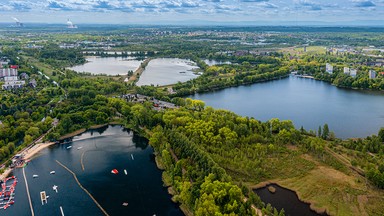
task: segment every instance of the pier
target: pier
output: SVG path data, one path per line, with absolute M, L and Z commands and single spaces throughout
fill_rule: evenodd
M 25 175 L 25 170 L 23 167 L 23 174 L 25 182 L 27 195 L 28 197 L 30 207 L 31 213 L 32 216 L 34 216 L 34 212 L 31 199 L 29 191 L 28 183 Z

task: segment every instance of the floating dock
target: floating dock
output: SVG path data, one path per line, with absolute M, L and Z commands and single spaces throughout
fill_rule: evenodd
M 44 202 L 47 203 L 47 199 L 46 192 L 45 191 L 41 191 L 40 194 L 42 205 L 44 205 Z

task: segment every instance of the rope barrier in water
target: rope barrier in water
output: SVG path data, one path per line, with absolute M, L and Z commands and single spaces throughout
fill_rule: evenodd
M 83 159 L 85 152 L 86 151 L 84 151 L 81 156 L 81 162 L 82 170 L 84 171 L 85 170 L 84 166 Z
M 34 216 L 34 212 L 31 199 L 29 191 L 28 183 L 25 175 L 25 170 L 23 166 L 23 174 L 26 187 L 26 190 L 29 202 L 31 213 L 32 216 Z
M 84 190 L 95 203 L 100 209 L 104 214 L 105 216 L 109 216 L 109 215 L 102 207 L 97 201 L 87 190 L 87 189 L 84 188 L 79 181 L 75 173 L 68 168 L 57 160 L 56 161 L 57 163 L 73 175 L 74 178 L 81 189 Z

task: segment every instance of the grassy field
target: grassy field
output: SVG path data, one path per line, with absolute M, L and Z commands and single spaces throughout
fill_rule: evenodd
M 373 186 L 362 176 L 350 168 L 338 170 L 324 163 L 316 157 L 302 152 L 298 149 L 293 149 L 289 148 L 290 153 L 285 153 L 269 158 L 266 162 L 269 168 L 269 173 L 271 173 L 270 179 L 266 179 L 265 182 L 258 182 L 248 176 L 242 176 L 239 180 L 239 176 L 232 176 L 236 181 L 240 180 L 244 182 L 248 185 L 255 188 L 261 187 L 269 183 L 276 183 L 284 187 L 292 190 L 296 192 L 301 200 L 311 204 L 311 208 L 319 212 L 326 210 L 329 215 L 383 215 L 384 209 L 384 192 Z M 232 175 L 233 172 L 227 172 Z
M 295 47 L 283 48 L 278 51 L 280 51 L 284 53 L 290 53 L 291 55 L 295 55 L 312 54 L 325 54 L 326 50 L 326 48 L 322 46 L 310 46 L 306 47 L 306 52 L 304 52 L 304 47 Z

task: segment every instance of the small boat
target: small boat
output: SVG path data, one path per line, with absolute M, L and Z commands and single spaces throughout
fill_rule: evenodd
M 55 174 L 55 171 L 51 171 L 50 174 Z
M 39 176 L 35 174 L 34 173 L 33 178 L 37 178 Z
M 83 148 L 82 146 L 80 147 L 78 147 L 77 150 L 79 150 Z
M 72 147 L 73 146 L 68 146 L 67 149 L 71 149 Z
M 125 168 L 124 171 L 125 175 L 127 175 L 127 172 Z
M 128 206 L 128 204 L 129 203 L 125 202 L 121 205 L 126 206 Z
M 110 172 L 113 174 L 118 174 L 118 170 L 116 169 L 114 169 Z
M 55 185 L 54 184 L 53 189 L 56 193 L 58 192 L 57 188 L 59 187 Z

